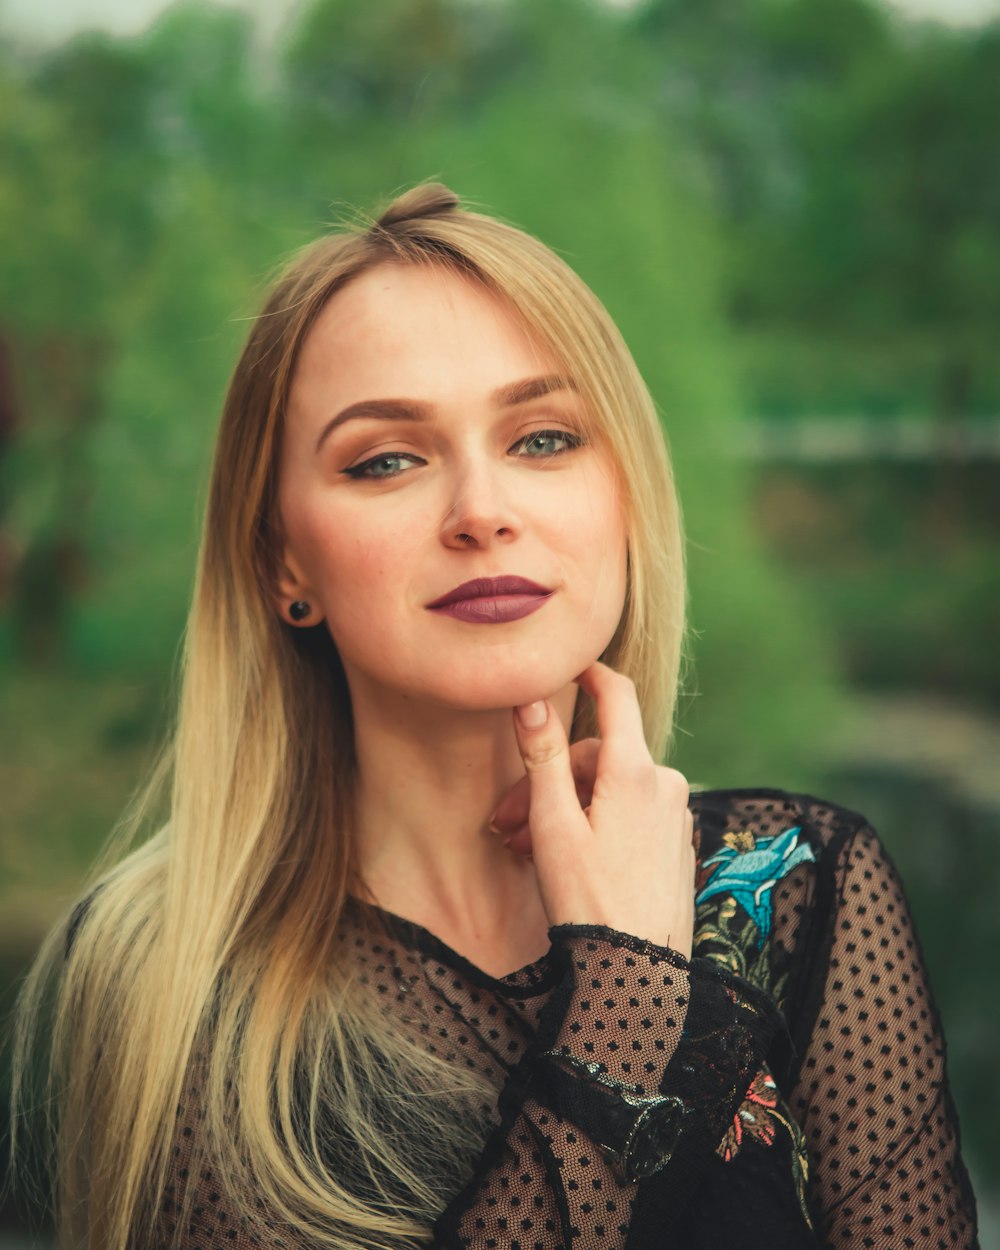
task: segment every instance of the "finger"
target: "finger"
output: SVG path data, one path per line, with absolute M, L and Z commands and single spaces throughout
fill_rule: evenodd
M 511 853 L 524 857 L 530 857 L 532 853 L 532 838 L 530 824 L 526 822 L 504 838 L 504 844 Z M 589 814 L 590 808 L 589 804 L 583 807 L 584 815 Z
M 529 782 L 529 819 L 536 853 L 540 834 L 584 826 L 590 828 L 576 798 L 567 736 L 561 721 L 545 700 L 514 708 L 515 735 Z
M 489 822 L 489 829 L 503 835 L 510 835 L 527 824 L 530 807 L 530 781 L 526 774 L 502 797 Z M 591 801 L 597 762 L 601 744 L 599 739 L 587 738 L 569 745 L 570 766 L 581 808 L 586 807 Z
M 515 831 L 504 838 L 504 845 L 513 854 L 526 857 L 532 855 L 532 838 L 531 836 L 530 823 L 526 822 Z
M 601 763 L 610 763 L 625 759 L 635 761 L 650 758 L 635 683 L 627 676 L 596 660 L 574 680 L 594 699 L 599 736 L 606 747 Z

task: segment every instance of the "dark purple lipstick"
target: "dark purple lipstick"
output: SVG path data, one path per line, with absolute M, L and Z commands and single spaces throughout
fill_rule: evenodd
M 529 580 L 518 576 L 503 576 L 494 578 L 476 578 L 460 585 L 426 606 L 430 610 L 472 623 L 502 623 L 526 616 L 537 610 L 551 597 L 552 591 Z

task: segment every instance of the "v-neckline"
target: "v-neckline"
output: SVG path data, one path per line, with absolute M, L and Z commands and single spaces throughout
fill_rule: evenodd
M 495 977 L 480 968 L 423 925 L 392 912 L 376 904 L 351 896 L 350 904 L 375 919 L 390 937 L 396 939 L 409 949 L 450 968 L 466 977 L 469 981 L 481 987 L 511 998 L 522 999 L 547 992 L 563 979 L 565 967 L 552 946 L 535 960 L 500 977 Z

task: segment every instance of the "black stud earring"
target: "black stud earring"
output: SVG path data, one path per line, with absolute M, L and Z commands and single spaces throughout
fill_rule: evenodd
M 307 602 L 301 601 L 294 601 L 289 608 L 289 613 L 293 621 L 299 622 L 305 619 L 311 613 L 311 607 Z

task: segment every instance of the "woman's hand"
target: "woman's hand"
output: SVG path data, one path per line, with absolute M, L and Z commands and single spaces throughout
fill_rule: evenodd
M 589 739 L 570 746 L 561 722 L 545 701 L 514 710 L 515 731 L 527 775 L 499 804 L 492 823 L 514 852 L 532 855 L 549 924 L 601 924 L 690 955 L 693 928 L 695 852 L 687 782 L 678 771 L 655 765 L 647 749 L 633 681 L 598 661 L 576 678 L 581 688 L 595 699 L 600 739 Z

